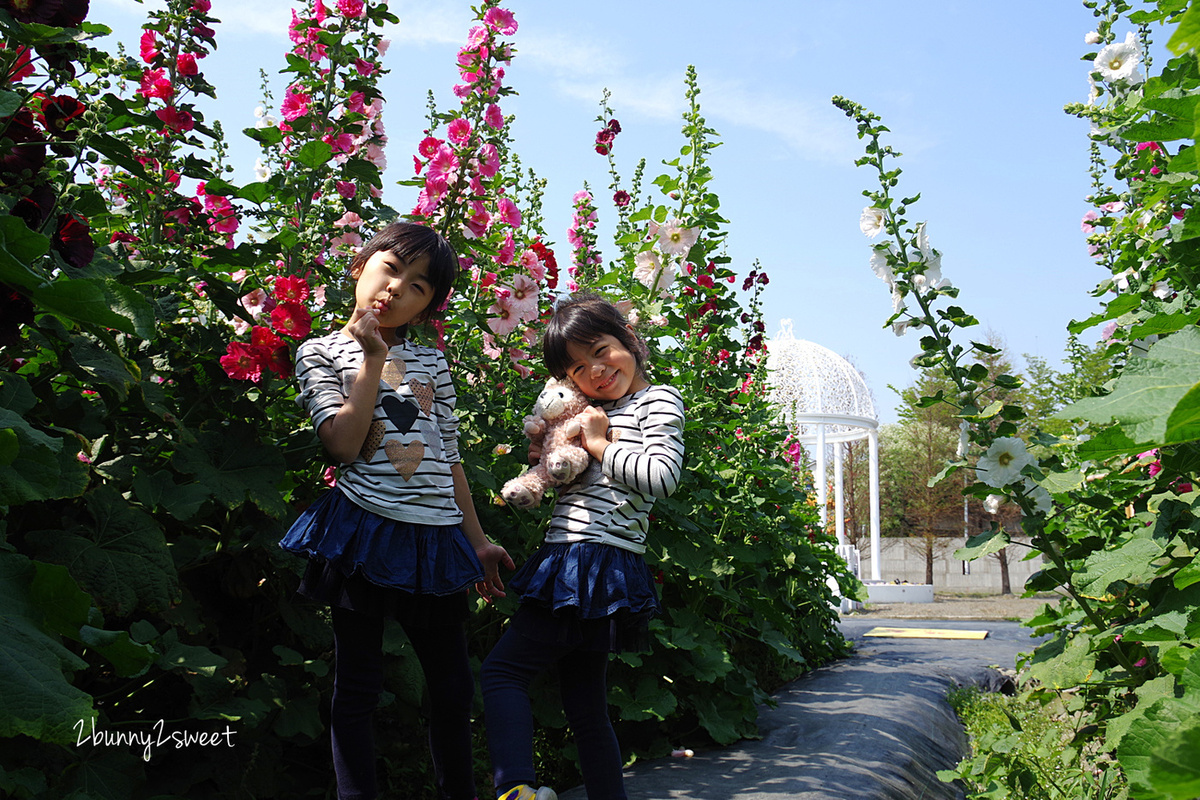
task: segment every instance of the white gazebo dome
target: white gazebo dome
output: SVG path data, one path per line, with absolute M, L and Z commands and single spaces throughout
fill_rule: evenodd
M 846 543 L 843 495 L 842 444 L 869 439 L 870 472 L 871 579 L 880 580 L 880 553 L 878 421 L 870 392 L 861 373 L 843 357 L 815 343 L 794 339 L 791 320 L 782 320 L 780 333 L 768 343 L 768 379 L 771 401 L 796 439 L 811 449 L 815 456 L 814 483 L 822 525 L 827 524 L 827 447 L 832 446 L 834 466 L 833 484 L 835 493 L 836 533 L 839 551 L 857 574 L 858 551 Z

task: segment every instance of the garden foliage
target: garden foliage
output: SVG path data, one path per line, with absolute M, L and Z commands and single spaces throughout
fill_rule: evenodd
M 205 118 L 203 59 L 218 43 L 209 0 L 171 0 L 148 17 L 136 56 L 104 52 L 105 27 L 87 19 L 87 0 L 35 5 L 0 0 L 0 290 L 0 738 L 0 789 L 12 797 L 323 797 L 332 786 L 324 714 L 330 691 L 331 637 L 324 612 L 293 597 L 301 562 L 275 547 L 293 517 L 337 476 L 295 401 L 290 375 L 296 343 L 342 323 L 351 309 L 346 267 L 354 247 L 398 214 L 384 203 L 386 144 L 378 79 L 386 70 L 383 24 L 396 21 L 385 5 L 347 0 L 296 8 L 282 65 L 287 87 L 276 107 L 268 96 L 249 135 L 263 147 L 253 182 L 233 184 L 220 123 Z M 621 657 L 609 674 L 622 741 L 640 755 L 660 754 L 684 737 L 725 742 L 754 733 L 756 706 L 777 683 L 842 652 L 826 577 L 853 587 L 784 458 L 785 437 L 765 398 L 763 328 L 754 299 L 745 310 L 732 290 L 739 277 L 721 250 L 726 230 L 706 160 L 717 139 L 700 114 L 696 77 L 689 72 L 682 148 L 663 175 L 642 187 L 643 162 L 625 187 L 611 158 L 621 126 L 605 107 L 595 149 L 609 158 L 619 237 L 607 262 L 595 237 L 596 199 L 581 191 L 563 268 L 541 223 L 542 182 L 520 166 L 502 107 L 517 21 L 492 1 L 484 2 L 457 58 L 461 78 L 451 111 L 430 105 L 410 187 L 405 216 L 435 226 L 453 242 L 464 266 L 444 316 L 424 335 L 445 349 L 458 385 L 464 462 L 486 530 L 519 560 L 536 548 L 549 509 L 524 514 L 501 505 L 498 488 L 523 468 L 522 421 L 544 380 L 535 349 L 554 297 L 581 285 L 625 303 L 652 348 L 653 378 L 679 387 L 687 406 L 687 471 L 677 494 L 657 504 L 649 554 L 666 606 L 651 654 Z M 391 656 L 378 742 L 387 788 L 428 785 L 419 665 L 398 629 L 388 628 L 384 648 Z M 573 760 L 560 711 L 539 707 L 541 763 L 551 768 Z M 481 657 L 499 635 L 512 600 L 480 607 L 470 623 L 472 653 Z M 768 282 L 756 267 L 741 278 L 748 290 Z M 180 741 L 183 735 L 207 734 L 207 747 Z
M 1196 137 L 1200 96 L 1200 7 L 1176 0 L 1139 4 L 1086 0 L 1098 23 L 1085 41 L 1095 48 L 1084 57 L 1093 90 L 1088 102 L 1067 109 L 1090 122 L 1094 209 L 1083 218 L 1088 248 L 1106 274 L 1093 293 L 1105 306 L 1101 312 L 1068 328 L 1077 334 L 1101 324 L 1114 377 L 1056 413 L 1071 429 L 1021 429 L 1026 411 L 1013 403 L 979 401 L 990 387 L 1010 387 L 1015 379 L 989 370 L 978 356 L 990 352 L 986 343 L 957 344 L 954 335 L 976 323 L 966 310 L 950 303 L 958 293 L 941 275 L 940 254 L 930 246 L 923 224 L 913 226 L 905 218 L 917 197 L 895 199 L 900 173 L 888 161 L 898 155 L 880 141 L 887 129 L 866 109 L 837 97 L 834 102 L 856 121 L 868 147 L 859 164 L 874 166 L 881 182 L 861 220 L 864 233 L 887 237 L 873 248 L 871 264 L 892 291 L 894 315 L 888 321 L 899 334 L 912 327 L 922 333 L 917 365 L 938 370 L 954 388 L 921 399 L 923 404 L 949 403 L 962 423 L 958 452 L 942 476 L 968 470 L 967 493 L 1019 505 L 1025 531 L 1047 566 L 1026 584 L 1027 593 L 1060 591 L 1065 598 L 1030 621 L 1036 632 L 1050 635 L 1025 664 L 1024 697 L 1059 713 L 1070 732 L 1058 745 L 1085 764 L 1077 797 L 1193 798 L 1200 793 L 1200 573 L 1200 426 L 1200 281 L 1196 245 L 1200 230 Z M 1069 796 L 1054 792 L 1053 777 L 1029 770 L 1014 784 L 1018 761 L 1011 755 L 1017 721 L 1007 718 L 975 743 L 986 751 L 947 776 L 968 778 L 987 797 Z M 1150 72 L 1149 35 L 1164 24 L 1171 25 L 1170 59 L 1157 75 Z M 1008 536 L 998 528 L 972 539 L 959 555 L 978 558 L 1007 544 Z

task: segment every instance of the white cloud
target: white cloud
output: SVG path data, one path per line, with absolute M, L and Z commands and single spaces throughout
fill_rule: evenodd
M 292 0 L 254 0 L 250 2 L 214 4 L 210 15 L 220 20 L 219 35 L 235 31 L 244 34 L 266 34 L 285 38 L 291 18 L 290 10 L 293 6 Z M 148 0 L 143 4 L 128 0 L 96 0 L 92 3 L 94 8 L 103 10 L 103 14 L 91 13 L 90 17 L 96 19 L 107 19 L 119 14 L 133 16 L 143 20 L 149 11 L 165 9 L 165 3 L 160 0 Z
M 389 9 L 401 19 L 399 25 L 388 25 L 385 34 L 397 43 L 422 45 L 429 44 L 440 45 L 447 44 L 459 47 L 464 44 L 474 17 L 465 3 L 448 0 L 430 0 L 426 2 L 393 2 L 389 4 Z

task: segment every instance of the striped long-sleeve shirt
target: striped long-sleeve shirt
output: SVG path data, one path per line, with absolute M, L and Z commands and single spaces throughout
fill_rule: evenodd
M 337 485 L 353 502 L 382 516 L 414 524 L 448 525 L 461 523 L 462 515 L 454 499 L 451 466 L 459 461 L 458 420 L 454 414 L 457 396 L 442 352 L 403 340 L 390 349 L 380 382 L 371 427 L 358 458 L 341 468 Z M 297 353 L 296 370 L 300 391 L 296 401 L 308 411 L 315 429 L 338 412 L 346 400 L 363 361 L 361 345 L 340 331 L 302 343 Z
M 603 461 L 593 465 L 559 495 L 545 539 L 549 543 L 590 541 L 604 543 L 640 553 L 645 551 L 649 512 L 656 498 L 669 496 L 678 485 L 684 461 L 683 439 L 684 407 L 679 391 L 659 384 L 599 406 L 609 417 L 608 439 L 613 443 L 605 449 Z

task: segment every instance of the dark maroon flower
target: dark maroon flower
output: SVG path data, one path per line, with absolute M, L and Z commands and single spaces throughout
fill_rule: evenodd
M 70 123 L 83 115 L 87 107 L 76 98 L 68 95 L 59 95 L 52 97 L 41 97 L 41 111 L 38 116 L 39 120 L 50 135 L 73 142 L 78 133 L 73 130 L 67 130 Z
M 619 207 L 626 207 L 631 201 L 631 197 L 628 192 L 622 190 L 618 190 L 614 193 L 613 200 L 614 204 Z
M 58 219 L 58 225 L 51 245 L 70 266 L 81 269 L 90 263 L 94 255 L 95 245 L 90 235 L 90 229 L 85 220 L 72 214 L 61 214 Z
M 22 108 L 16 115 L 0 122 L 0 130 L 4 131 L 3 136 L 13 142 L 8 151 L 0 156 L 0 175 L 18 177 L 25 169 L 36 174 L 45 163 L 46 154 L 45 139 L 35 126 L 32 112 L 27 108 Z M 5 183 L 16 183 L 12 179 L 6 179 Z
M 20 330 L 22 326 L 32 323 L 34 319 L 34 306 L 31 300 L 10 286 L 0 284 L 0 347 L 15 345 L 20 341 Z
M 36 231 L 40 229 L 48 217 L 56 201 L 56 194 L 46 184 L 39 184 L 31 189 L 28 194 L 17 201 L 12 208 L 11 214 L 23 220 L 30 229 Z
M 36 23 L 61 27 L 77 28 L 86 17 L 89 10 L 89 0 L 0 0 L 0 6 L 8 11 L 21 22 Z
M 619 121 L 615 119 L 610 120 L 607 126 L 608 129 L 611 130 L 614 135 L 621 132 L 621 127 Z

